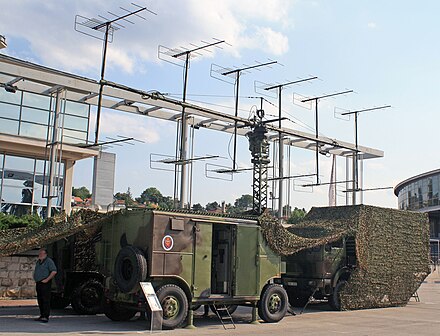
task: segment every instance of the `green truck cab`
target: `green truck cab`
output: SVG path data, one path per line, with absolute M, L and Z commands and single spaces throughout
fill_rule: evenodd
M 286 265 L 286 273 L 282 275 L 283 280 L 283 284 L 287 291 L 289 297 L 289 301 L 292 306 L 302 307 L 305 306 L 311 297 L 318 300 L 327 299 L 331 307 L 336 310 L 340 310 L 340 305 L 339 294 L 343 287 L 349 279 L 351 272 L 356 268 L 356 255 L 355 240 L 351 237 L 345 237 L 337 241 L 323 245 L 316 246 L 285 257 Z
M 174 328 L 184 325 L 189 310 L 202 305 L 246 305 L 257 307 L 260 317 L 267 322 L 277 322 L 283 318 L 288 308 L 288 296 L 281 284 L 282 265 L 281 258 L 268 247 L 263 239 L 256 218 L 233 217 L 220 215 L 139 209 L 130 209 L 115 214 L 111 223 L 103 226 L 101 239 L 97 246 L 97 256 L 100 266 L 100 273 L 106 277 L 105 286 L 106 297 L 105 312 L 106 316 L 113 320 L 127 320 L 134 316 L 137 311 L 149 311 L 138 282 L 147 281 L 152 283 L 163 309 L 163 327 Z

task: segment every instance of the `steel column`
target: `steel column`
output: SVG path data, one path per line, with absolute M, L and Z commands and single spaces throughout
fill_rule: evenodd
M 187 198 L 187 161 L 186 163 L 188 146 L 187 129 L 187 117 L 185 111 L 185 105 L 182 105 L 181 128 L 181 145 L 180 150 L 181 172 L 180 180 L 181 185 L 180 192 L 180 208 L 186 208 Z M 184 71 L 184 76 L 183 95 L 182 100 L 184 104 L 186 101 L 188 74 L 190 54 L 188 52 L 186 55 Z

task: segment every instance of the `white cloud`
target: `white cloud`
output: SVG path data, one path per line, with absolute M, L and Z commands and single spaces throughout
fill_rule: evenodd
M 103 139 L 107 136 L 114 137 L 118 135 L 122 136 L 131 137 L 149 144 L 157 143 L 160 139 L 160 134 L 166 136 L 168 132 L 173 130 L 173 124 L 163 121 L 127 113 L 103 111 L 100 122 L 100 134 L 99 138 Z M 95 122 L 96 114 L 92 112 L 90 127 L 89 127 L 91 135 L 95 130 Z
M 367 27 L 371 29 L 375 29 L 377 26 L 378 25 L 374 22 L 369 22 L 367 25 Z
M 293 1 L 283 0 L 266 1 L 262 0 L 255 1 L 249 0 L 240 1 L 226 0 L 222 1 L 208 0 L 201 1 L 197 0 L 180 1 L 176 0 L 152 0 L 148 7 L 157 12 L 157 16 L 145 13 L 146 21 L 134 17 L 135 25 L 123 23 L 126 27 L 115 32 L 114 41 L 108 51 L 108 66 L 119 68 L 128 73 L 133 73 L 144 60 L 157 61 L 157 45 L 162 44 L 172 47 L 185 45 L 214 37 L 227 40 L 233 46 L 227 50 L 238 56 L 243 49 L 260 49 L 272 55 L 280 55 L 288 51 L 288 38 L 280 31 L 292 25 L 289 13 Z M 49 0 L 43 1 L 24 0 L 17 2 L 4 2 L 1 10 L 9 15 L 3 15 L 0 24 L 0 31 L 10 40 L 15 38 L 26 40 L 31 51 L 46 64 L 69 71 L 96 71 L 100 65 L 102 42 L 76 32 L 73 27 L 75 13 L 88 17 L 95 17 L 99 14 L 110 17 L 106 10 L 120 13 L 119 6 L 130 7 L 130 1 L 90 1 L 86 0 L 66 1 Z

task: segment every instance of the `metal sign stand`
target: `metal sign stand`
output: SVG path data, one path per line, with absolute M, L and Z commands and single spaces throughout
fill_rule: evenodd
M 157 297 L 151 282 L 140 282 L 140 285 L 145 297 L 151 312 L 150 327 L 150 333 L 157 330 L 161 331 L 162 329 L 163 315 L 163 311 L 160 303 Z

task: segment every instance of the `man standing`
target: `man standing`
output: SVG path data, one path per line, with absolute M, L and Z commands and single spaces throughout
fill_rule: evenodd
M 34 279 L 36 283 L 37 300 L 40 312 L 40 317 L 34 320 L 47 323 L 49 319 L 50 311 L 51 283 L 52 278 L 56 275 L 57 271 L 55 264 L 52 259 L 47 256 L 47 250 L 44 248 L 40 248 L 38 258 L 34 273 Z

